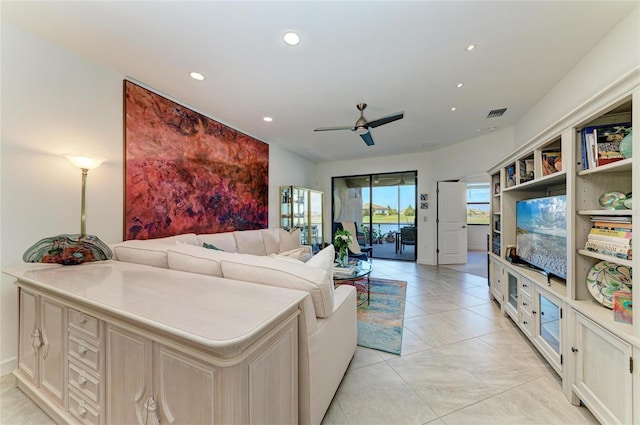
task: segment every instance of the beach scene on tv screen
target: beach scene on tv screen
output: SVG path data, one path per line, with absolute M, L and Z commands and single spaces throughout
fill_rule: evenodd
M 516 248 L 518 257 L 527 262 L 559 277 L 566 278 L 567 265 L 566 246 L 566 195 L 521 201 L 517 203 L 517 211 Z

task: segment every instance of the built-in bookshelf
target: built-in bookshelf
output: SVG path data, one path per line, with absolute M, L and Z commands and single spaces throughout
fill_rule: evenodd
M 633 223 L 640 219 L 638 207 L 632 204 L 632 187 L 640 185 L 640 160 L 632 158 L 633 123 L 640 122 L 640 108 L 632 108 L 640 103 L 640 70 L 635 70 L 564 116 L 557 122 L 504 158 L 489 171 L 494 189 L 491 208 L 493 220 L 490 250 L 490 292 L 505 314 L 512 318 L 523 333 L 549 362 L 563 380 L 563 392 L 574 403 L 583 402 L 602 423 L 637 423 L 640 416 L 640 373 L 631 369 L 634 353 L 640 365 L 640 314 L 630 321 L 633 292 L 632 270 L 640 261 L 633 256 Z M 566 194 L 566 279 L 550 277 L 533 269 L 516 264 L 509 247 L 516 246 L 516 207 L 519 201 L 556 196 Z M 560 315 L 551 323 L 555 336 L 548 341 L 540 332 L 550 324 L 548 316 L 543 320 L 540 313 L 544 308 Z M 609 272 L 608 266 L 619 276 L 600 277 Z M 616 297 L 626 301 L 627 311 L 622 302 L 616 304 Z M 611 293 L 619 289 L 621 293 L 614 297 Z

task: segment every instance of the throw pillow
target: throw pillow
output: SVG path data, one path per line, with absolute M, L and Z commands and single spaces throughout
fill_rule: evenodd
M 301 230 L 297 229 L 292 232 L 288 232 L 283 229 L 279 229 L 280 233 L 279 252 L 289 251 L 301 247 Z
M 307 258 L 307 254 L 304 249 L 305 248 L 295 248 L 297 249 L 292 249 L 288 251 L 279 252 L 276 254 L 271 254 L 272 257 L 276 257 L 290 259 L 294 259 L 297 261 L 302 261 Z
M 331 280 L 333 276 L 333 270 L 335 255 L 335 250 L 334 245 L 330 244 L 315 255 L 304 264 L 311 267 L 316 267 L 326 271 Z M 330 289 L 332 295 L 334 288 L 333 282 L 331 282 Z
M 208 244 L 210 243 L 203 242 L 203 247 L 209 249 L 210 249 L 221 251 L 225 251 L 221 248 L 220 248 L 213 244 Z

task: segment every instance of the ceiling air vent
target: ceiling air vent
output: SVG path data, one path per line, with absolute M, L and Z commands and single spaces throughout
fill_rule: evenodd
M 487 116 L 487 118 L 499 117 L 503 115 L 506 112 L 507 108 L 500 108 L 502 109 L 497 109 L 491 110 Z

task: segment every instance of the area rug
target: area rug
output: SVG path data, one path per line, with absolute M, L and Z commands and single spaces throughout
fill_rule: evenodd
M 370 278 L 370 300 L 369 305 L 365 302 L 358 307 L 357 314 L 358 319 L 357 328 L 358 334 L 357 345 L 396 354 L 401 354 L 404 315 L 407 283 L 403 281 L 392 280 L 377 278 Z M 362 287 L 358 284 L 359 297 L 366 296 L 366 292 L 362 293 Z M 366 278 L 356 282 L 366 286 Z

